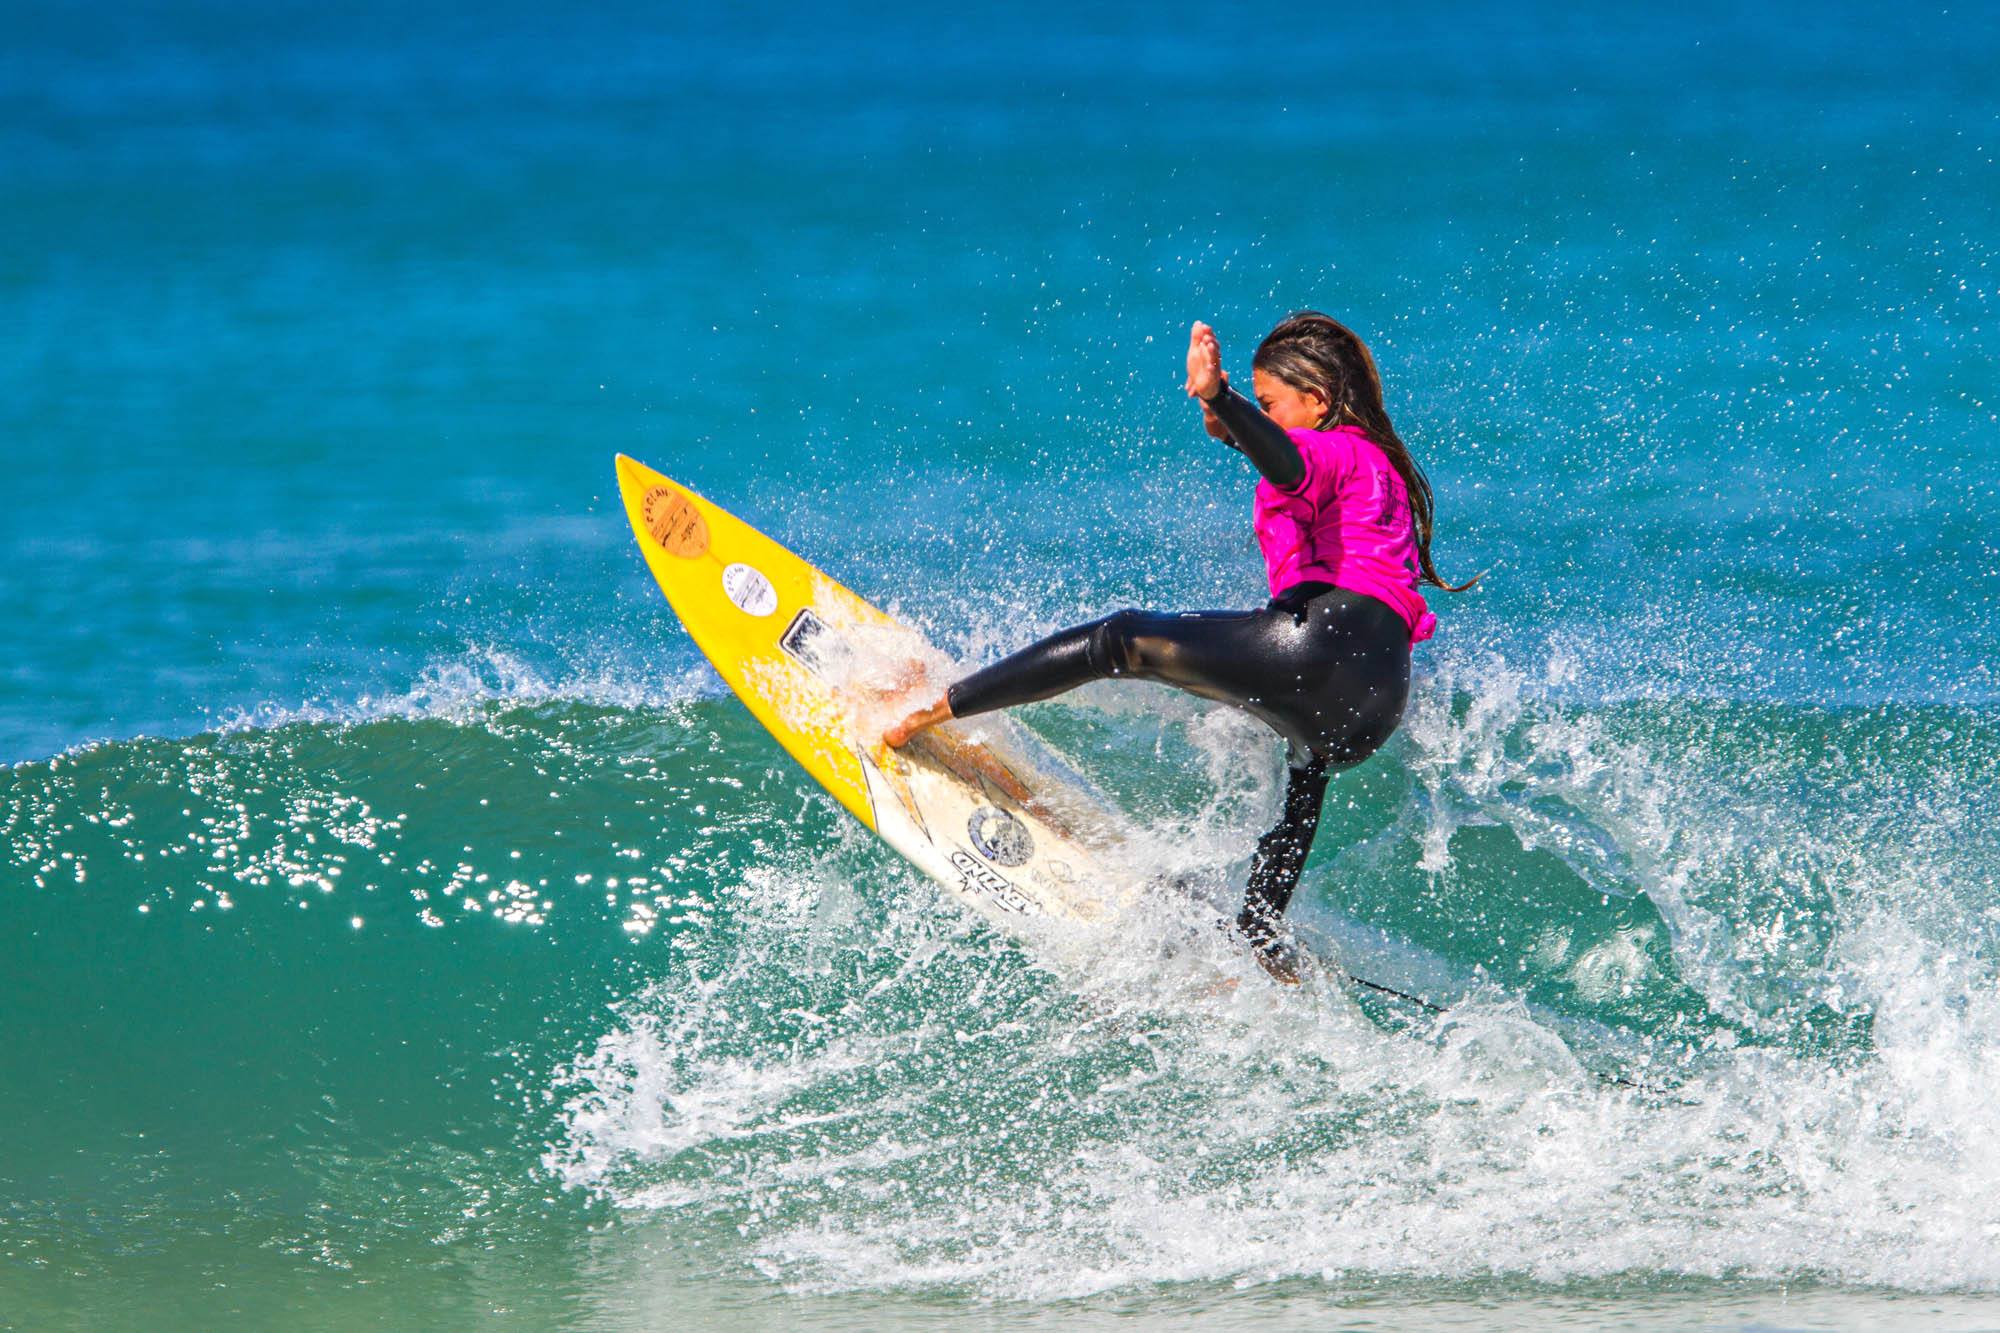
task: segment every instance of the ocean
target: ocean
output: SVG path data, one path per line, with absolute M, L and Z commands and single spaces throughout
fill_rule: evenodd
M 1075 4 L 953 15 L 885 5 L 329 6 L 7 4 L 0 93 L 0 1326 L 24 1328 L 2000 1327 L 2000 374 L 2000 24 L 1990 6 L 1457 4 L 1360 12 Z M 1081 974 L 975 921 L 832 805 L 726 692 L 657 593 L 616 498 L 616 452 L 679 477 L 919 626 L 967 666 L 1116 607 L 1248 607 L 1263 598 L 1244 461 L 1207 438 L 1179 388 L 1188 323 L 1211 321 L 1238 376 L 1271 323 L 1309 305 L 1350 322 L 1376 350 L 1393 416 L 1437 487 L 1439 565 L 1473 591 L 1437 594 L 1404 730 L 1335 784 L 1293 915 L 1347 969 L 1443 1008 L 1328 985 L 1188 1001 L 1169 939 L 1146 926 Z M 1150 856 L 1226 903 L 1281 791 L 1277 742 L 1237 714 L 1132 684 L 1096 686 L 1021 717 L 1130 815 Z

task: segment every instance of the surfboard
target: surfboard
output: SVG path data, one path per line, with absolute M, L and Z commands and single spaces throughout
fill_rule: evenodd
M 1126 833 L 1121 816 L 1016 723 L 1003 716 L 943 724 L 892 751 L 879 738 L 885 724 L 932 697 L 950 677 L 953 665 L 927 639 L 738 517 L 674 480 L 622 454 L 616 468 L 623 502 L 643 556 L 669 603 L 719 676 L 808 776 L 850 813 L 957 900 L 1005 929 L 1026 934 L 1036 921 L 1105 922 L 1129 904 L 1136 889 L 1116 870 Z

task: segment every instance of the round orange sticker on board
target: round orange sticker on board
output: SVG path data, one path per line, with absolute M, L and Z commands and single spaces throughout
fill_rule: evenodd
M 643 513 L 648 533 L 670 554 L 684 558 L 698 557 L 709 548 L 709 535 L 705 521 L 697 508 L 685 495 L 669 487 L 654 487 L 644 496 Z

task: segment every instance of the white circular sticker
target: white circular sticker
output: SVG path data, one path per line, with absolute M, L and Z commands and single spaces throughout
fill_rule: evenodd
M 771 616 L 778 608 L 778 599 L 775 589 L 767 577 L 754 567 L 741 563 L 732 563 L 724 569 L 722 579 L 725 591 L 732 603 L 748 614 L 759 617 Z

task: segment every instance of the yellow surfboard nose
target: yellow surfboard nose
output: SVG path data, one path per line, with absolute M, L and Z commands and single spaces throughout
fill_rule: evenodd
M 691 489 L 622 454 L 616 469 L 628 518 L 649 567 L 672 607 L 721 678 L 805 771 L 854 815 L 962 902 L 1010 927 L 1032 917 L 1101 918 L 1109 902 L 1104 891 L 1123 882 L 1094 857 L 1122 838 L 1122 823 L 1082 786 L 1026 759 L 1026 750 L 971 739 L 952 723 L 925 733 L 903 751 L 887 751 L 880 731 L 916 694 L 943 688 L 924 669 L 947 661 L 925 639 L 775 541 Z M 1014 723 L 995 718 L 981 723 L 991 734 L 1026 738 Z
M 688 631 L 722 679 L 806 771 L 872 829 L 875 823 L 855 746 L 851 711 L 782 641 L 800 614 L 821 605 L 851 614 L 881 615 L 864 601 L 762 533 L 694 491 L 625 455 L 617 456 L 617 475 L 628 518 L 656 581 Z

